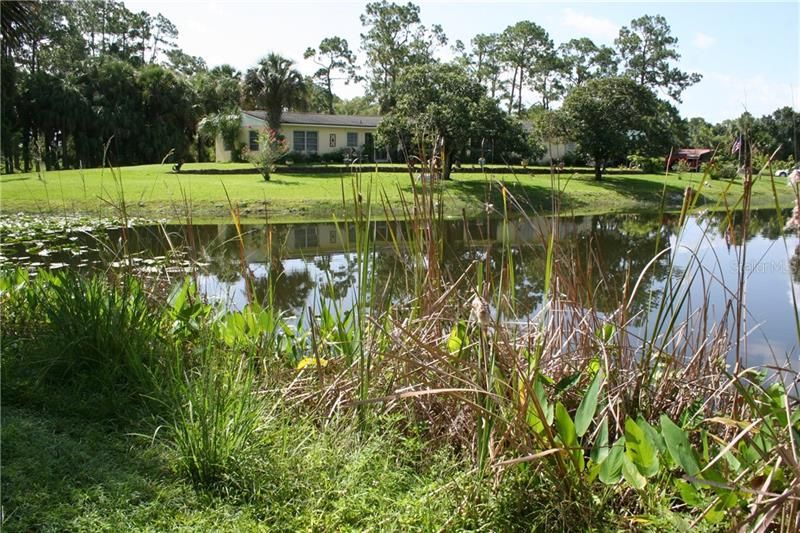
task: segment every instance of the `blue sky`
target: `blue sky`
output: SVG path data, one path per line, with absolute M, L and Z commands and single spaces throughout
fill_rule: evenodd
M 703 80 L 685 92 L 679 108 L 684 117 L 701 116 L 712 122 L 738 117 L 745 109 L 759 117 L 783 106 L 800 107 L 800 3 L 690 2 L 501 2 L 473 1 L 467 2 L 419 1 L 423 24 L 441 24 L 452 43 L 458 38 L 466 43 L 477 33 L 501 32 L 508 25 L 527 19 L 544 27 L 556 44 L 587 35 L 599 44 L 611 44 L 620 27 L 645 14 L 665 16 L 679 42 L 680 69 L 703 74 Z M 337 35 L 347 39 L 351 47 L 360 53 L 360 34 L 363 30 L 359 18 L 366 2 L 299 2 L 262 1 L 240 2 L 163 1 L 138 0 L 125 2 L 128 9 L 162 13 L 175 23 L 180 32 L 178 43 L 186 52 L 203 57 L 210 66 L 228 63 L 243 71 L 268 52 L 276 51 L 296 60 L 301 71 L 307 75 L 314 71 L 313 65 L 301 58 L 307 46 L 316 46 L 322 38 Z M 341 96 L 352 97 L 363 93 L 363 87 L 339 84 L 334 91 Z

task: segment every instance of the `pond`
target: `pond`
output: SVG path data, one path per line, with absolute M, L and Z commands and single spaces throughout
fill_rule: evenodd
M 618 214 L 559 218 L 533 217 L 509 221 L 491 219 L 444 221 L 434 229 L 438 236 L 437 263 L 441 279 L 452 282 L 467 272 L 472 283 L 481 264 L 486 276 L 513 286 L 513 315 L 519 319 L 535 317 L 543 305 L 547 241 L 553 234 L 559 244 L 556 269 L 576 280 L 564 297 L 611 317 L 621 302 L 630 299 L 629 314 L 632 326 L 643 332 L 657 315 L 663 297 L 682 281 L 687 290 L 684 315 L 702 309 L 709 321 L 736 317 L 731 297 L 739 285 L 739 265 L 743 264 L 746 312 L 739 334 L 746 335 L 747 364 L 798 363 L 798 347 L 794 298 L 800 298 L 800 245 L 796 234 L 784 232 L 785 215 L 763 210 L 752 215 L 745 248 L 738 240 L 741 233 L 741 214 L 729 219 L 723 214 L 707 213 L 689 218 L 681 231 L 677 215 Z M 297 316 L 318 310 L 321 296 L 335 300 L 345 309 L 351 306 L 358 291 L 359 259 L 355 252 L 356 226 L 334 223 L 241 225 L 241 236 L 233 224 L 160 225 L 139 223 L 123 229 L 111 223 L 7 217 L 2 218 L 1 267 L 100 269 L 130 267 L 142 273 L 165 275 L 172 284 L 191 271 L 202 293 L 234 310 L 247 304 L 249 294 Z M 418 228 L 406 222 L 376 222 L 370 228 L 374 245 L 370 259 L 370 287 L 383 301 L 401 305 L 415 294 L 414 267 L 418 274 L 432 258 L 412 251 L 419 242 L 410 237 Z M 242 264 L 252 273 L 249 292 Z M 641 275 L 639 290 L 630 295 Z M 504 274 L 500 265 L 513 265 Z M 463 292 L 453 296 L 470 300 Z

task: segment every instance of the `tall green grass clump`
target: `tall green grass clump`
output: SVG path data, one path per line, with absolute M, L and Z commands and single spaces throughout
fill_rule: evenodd
M 212 339 L 203 339 L 190 358 L 177 352 L 164 388 L 165 400 L 168 406 L 168 440 L 178 459 L 181 468 L 191 479 L 196 486 L 211 488 L 221 485 L 238 471 L 258 445 L 258 431 L 262 424 L 263 402 L 257 392 L 254 368 L 248 359 L 237 354 L 223 351 Z
M 170 323 L 171 354 L 166 364 L 160 393 L 164 406 L 167 441 L 177 457 L 180 467 L 197 487 L 212 488 L 221 486 L 236 473 L 258 443 L 257 433 L 262 424 L 263 402 L 257 392 L 257 372 L 275 345 L 274 341 L 275 319 L 270 313 L 249 307 L 242 312 L 220 313 L 212 306 L 202 301 L 194 283 L 188 277 L 172 291 L 164 316 Z
M 160 313 L 155 312 L 141 283 L 132 276 L 125 276 L 115 284 L 99 274 L 83 276 L 68 272 L 56 274 L 41 272 L 26 288 L 28 312 L 36 315 L 38 320 L 37 331 L 30 337 L 24 364 L 31 367 L 41 384 L 65 386 L 98 399 L 104 405 L 97 405 L 98 412 L 121 414 L 127 404 L 138 401 L 154 392 L 153 369 L 163 348 Z

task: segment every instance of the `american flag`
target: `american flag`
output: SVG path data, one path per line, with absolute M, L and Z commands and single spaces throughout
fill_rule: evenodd
M 741 149 L 742 141 L 741 135 L 738 135 L 734 141 L 734 142 L 731 149 L 731 154 L 735 154 L 736 153 Z

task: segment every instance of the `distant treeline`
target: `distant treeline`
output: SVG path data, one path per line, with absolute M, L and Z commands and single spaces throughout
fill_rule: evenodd
M 347 114 L 389 114 L 396 110 L 398 99 L 397 85 L 410 70 L 440 63 L 440 52 L 447 46 L 457 54 L 450 64 L 483 88 L 486 97 L 511 118 L 530 120 L 535 127 L 528 131 L 531 146 L 559 133 L 559 121 L 549 113 L 579 88 L 596 79 L 624 77 L 665 98 L 651 122 L 670 135 L 651 145 L 653 155 L 667 146 L 715 147 L 729 144 L 732 137 L 745 130 L 750 141 L 765 153 L 780 148 L 778 159 L 798 157 L 797 121 L 800 115 L 787 106 L 759 119 L 748 114 L 714 125 L 700 118 L 682 119 L 673 105 L 685 88 L 699 81 L 701 76 L 676 69 L 677 41 L 663 16 L 642 16 L 621 29 L 614 47 L 599 46 L 583 36 L 557 46 L 542 27 L 531 21 L 520 21 L 501 32 L 477 35 L 468 43 L 450 42 L 440 26 L 421 23 L 419 6 L 381 1 L 367 4 L 361 17 L 363 65 L 344 38 L 332 36 L 311 44 L 304 55 L 319 68 L 309 77 L 294 69 L 294 61 L 264 51 L 266 58 L 243 74 L 227 64 L 209 68 L 202 58 L 188 55 L 177 46 L 178 28 L 162 14 L 132 13 L 122 2 L 97 0 L 2 2 L 2 116 L 0 149 L 6 172 L 31 169 L 43 162 L 48 168 L 94 167 L 107 162 L 121 165 L 176 160 L 207 160 L 216 134 L 229 137 L 237 131 L 240 105 L 268 110 L 273 128 L 284 109 Z M 333 94 L 333 79 L 344 79 L 364 85 L 365 96 L 345 101 Z M 472 131 L 469 142 L 482 138 Z

